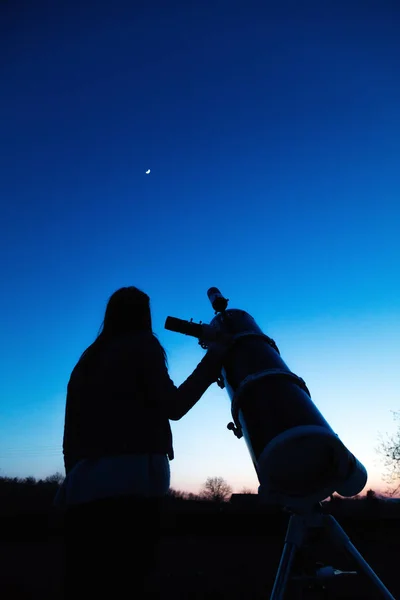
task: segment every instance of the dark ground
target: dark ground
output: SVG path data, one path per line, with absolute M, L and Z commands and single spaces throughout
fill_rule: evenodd
M 193 599 L 268 599 L 272 588 L 283 545 L 287 522 L 287 515 L 280 519 L 266 518 L 263 523 L 260 515 L 256 515 L 249 521 L 241 515 L 231 515 L 227 518 L 216 515 L 187 515 L 174 519 L 164 530 L 158 549 L 158 568 L 149 584 L 154 592 L 156 598 Z M 34 540 L 34 535 L 9 537 L 0 542 L 0 596 L 2 600 L 26 599 L 57 600 L 62 598 L 63 552 L 62 535 L 54 533 Z M 399 557 L 400 519 L 364 519 L 338 519 L 357 548 L 396 598 L 400 598 L 400 564 Z M 317 595 L 310 593 L 303 598 L 373 599 L 381 597 L 362 576 L 334 578 L 328 585 L 329 593 Z M 355 570 L 356 566 L 344 553 L 335 551 L 326 539 L 316 539 L 310 546 L 315 559 L 343 570 Z M 287 599 L 299 598 L 297 586 L 288 591 Z

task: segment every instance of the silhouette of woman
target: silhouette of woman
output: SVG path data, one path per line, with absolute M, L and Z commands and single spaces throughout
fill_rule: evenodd
M 152 563 L 159 522 L 160 500 L 168 493 L 170 482 L 169 460 L 173 459 L 172 435 L 169 420 L 178 420 L 190 410 L 219 375 L 227 345 L 213 344 L 195 370 L 178 389 L 169 377 L 165 352 L 153 332 L 149 296 L 135 287 L 122 287 L 109 298 L 100 334 L 83 353 L 72 372 L 67 389 L 63 447 L 66 477 L 54 503 L 66 506 L 65 532 L 66 536 L 66 598 L 126 597 L 145 597 L 144 582 Z

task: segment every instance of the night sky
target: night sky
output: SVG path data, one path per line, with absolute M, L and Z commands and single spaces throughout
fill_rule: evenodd
M 278 2 L 253 1 L 150 2 L 8 2 L 0 4 L 0 152 L 0 261 L 1 271 L 0 310 L 0 475 L 42 477 L 63 469 L 62 441 L 66 386 L 73 366 L 98 333 L 108 296 L 118 287 L 135 284 L 151 296 L 154 329 L 167 351 L 171 376 L 178 385 L 190 374 L 204 353 L 194 340 L 163 330 L 167 315 L 206 321 L 214 316 L 205 292 L 217 285 L 233 307 L 246 309 L 276 342 L 287 365 L 307 382 L 314 402 L 344 442 L 368 468 L 370 487 L 379 488 L 382 469 L 375 451 L 379 434 L 395 428 L 391 410 L 399 410 L 398 369 L 400 358 L 399 258 L 400 252 L 400 5 L 396 2 Z M 176 458 L 171 464 L 173 487 L 196 492 L 208 476 L 222 476 L 237 490 L 258 485 L 244 441 L 236 439 L 225 427 L 231 418 L 228 394 L 214 385 L 187 416 L 173 425 Z

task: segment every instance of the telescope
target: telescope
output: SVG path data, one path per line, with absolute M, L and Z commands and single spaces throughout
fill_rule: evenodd
M 203 348 L 220 337 L 230 335 L 232 340 L 222 371 L 222 379 L 231 401 L 232 422 L 228 426 L 238 438 L 244 438 L 260 483 L 259 493 L 272 501 L 293 506 L 307 502 L 319 502 L 336 492 L 343 496 L 354 496 L 363 489 L 367 481 L 367 473 L 364 467 L 343 444 L 311 400 L 310 393 L 303 379 L 291 372 L 281 357 L 278 347 L 273 340 L 263 333 L 251 316 L 243 310 L 227 309 L 228 300 L 224 298 L 217 288 L 209 288 L 208 295 L 217 316 L 208 324 L 197 324 L 168 316 L 165 325 L 166 329 L 197 337 Z
M 166 329 L 197 338 L 200 345 L 205 349 L 218 340 L 230 340 L 218 382 L 221 388 L 225 388 L 230 399 L 232 420 L 227 426 L 237 438 L 245 441 L 259 481 L 258 494 L 262 500 L 286 507 L 292 514 L 289 524 L 283 552 L 271 598 L 277 600 L 283 598 L 295 552 L 300 549 L 308 529 L 317 525 L 328 529 L 336 544 L 343 545 L 357 562 L 364 573 L 371 578 L 385 598 L 395 600 L 390 593 L 351 543 L 347 536 L 332 516 L 322 514 L 320 503 L 335 492 L 346 497 L 354 496 L 363 490 L 367 481 L 367 470 L 342 442 L 313 402 L 305 381 L 291 371 L 282 358 L 274 340 L 262 332 L 252 316 L 243 310 L 228 308 L 229 299 L 225 298 L 217 287 L 212 287 L 206 292 L 216 314 L 209 324 L 195 323 L 169 316 L 164 324 Z

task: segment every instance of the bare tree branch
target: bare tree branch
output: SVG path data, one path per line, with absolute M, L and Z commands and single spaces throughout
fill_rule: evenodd
M 384 438 L 380 433 L 379 438 L 379 443 L 375 450 L 382 458 L 382 463 L 385 470 L 382 479 L 391 486 L 396 485 L 394 490 L 392 486 L 387 492 L 392 496 L 400 490 L 400 411 L 391 411 L 395 420 L 399 421 L 399 425 L 396 432 L 390 435 L 386 433 Z
M 208 477 L 201 493 L 202 498 L 212 501 L 220 502 L 224 502 L 228 500 L 232 494 L 232 489 L 226 481 L 221 477 Z

